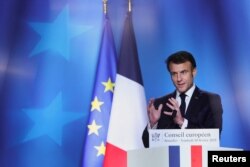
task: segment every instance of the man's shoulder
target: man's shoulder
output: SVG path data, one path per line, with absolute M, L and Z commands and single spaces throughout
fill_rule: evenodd
M 221 96 L 217 93 L 205 90 L 201 89 L 200 89 L 197 87 L 195 91 L 195 95 L 196 94 L 200 96 L 215 97 L 219 97 Z

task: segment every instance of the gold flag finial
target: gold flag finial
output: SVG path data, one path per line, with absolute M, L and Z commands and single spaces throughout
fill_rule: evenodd
M 107 14 L 107 4 L 108 0 L 102 0 L 103 2 L 103 10 L 104 14 Z
M 128 0 L 128 11 L 131 12 L 132 11 L 132 7 L 131 0 Z

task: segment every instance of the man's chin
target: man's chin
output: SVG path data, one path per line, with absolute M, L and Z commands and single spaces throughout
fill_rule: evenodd
M 187 92 L 186 91 L 186 89 L 184 88 L 177 88 L 177 90 L 181 93 Z

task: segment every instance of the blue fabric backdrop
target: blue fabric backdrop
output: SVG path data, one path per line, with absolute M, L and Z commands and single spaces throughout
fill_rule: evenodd
M 0 5 L 0 134 L 0 166 L 13 167 L 69 167 L 81 165 L 86 124 L 88 118 L 102 31 L 102 0 L 1 0 Z M 227 147 L 238 147 L 250 150 L 249 138 L 250 134 L 250 74 L 250 55 L 250 2 L 246 0 L 237 1 L 231 0 L 219 0 L 215 1 L 207 0 L 133 0 L 133 20 L 143 79 L 147 99 L 164 95 L 174 89 L 164 63 L 165 58 L 171 53 L 180 50 L 187 50 L 193 53 L 196 58 L 198 67 L 198 74 L 195 81 L 200 88 L 215 92 L 221 95 L 224 110 L 223 119 L 223 129 L 221 139 L 221 145 Z M 116 49 L 119 51 L 122 28 L 127 8 L 127 0 L 109 0 L 109 14 L 115 39 Z

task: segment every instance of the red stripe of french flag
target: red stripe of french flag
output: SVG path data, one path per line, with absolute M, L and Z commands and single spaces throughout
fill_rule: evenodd
M 202 167 L 202 146 L 191 146 L 191 167 Z

